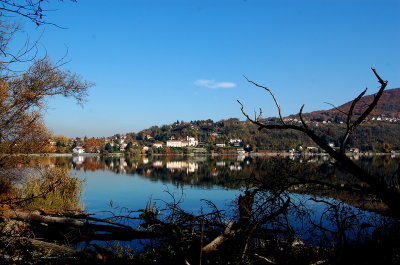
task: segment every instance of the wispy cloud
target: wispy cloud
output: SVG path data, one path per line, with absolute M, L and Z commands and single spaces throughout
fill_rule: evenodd
M 200 87 L 204 87 L 212 89 L 227 88 L 232 88 L 237 86 L 237 84 L 232 82 L 218 82 L 214 80 L 201 79 L 194 81 L 194 84 Z

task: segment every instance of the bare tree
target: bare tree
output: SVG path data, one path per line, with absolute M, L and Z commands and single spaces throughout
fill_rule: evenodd
M 16 16 L 23 17 L 34 23 L 38 26 L 48 24 L 56 25 L 46 20 L 46 13 L 51 10 L 46 10 L 45 6 L 48 1 L 38 0 L 0 0 L 0 17 L 4 16 L 7 17 L 14 17 Z M 76 0 L 71 0 L 72 2 L 76 2 Z
M 261 119 L 262 114 L 262 110 L 252 118 L 245 112 L 243 104 L 238 99 L 238 102 L 241 106 L 241 110 L 243 114 L 249 121 L 258 126 L 260 130 L 264 129 L 291 130 L 299 131 L 303 133 L 313 140 L 316 144 L 332 157 L 342 167 L 359 180 L 369 185 L 368 191 L 380 198 L 390 209 L 393 215 L 400 216 L 400 192 L 398 188 L 392 185 L 388 185 L 383 176 L 375 175 L 371 175 L 367 170 L 362 168 L 350 159 L 345 152 L 349 140 L 354 132 L 373 110 L 377 105 L 384 91 L 387 86 L 388 82 L 383 80 L 374 68 L 372 68 L 373 73 L 377 79 L 380 85 L 378 92 L 374 96 L 373 101 L 366 106 L 360 115 L 355 117 L 354 112 L 355 106 L 366 93 L 367 88 L 353 100 L 348 111 L 341 111 L 346 117 L 346 129 L 341 141 L 340 150 L 335 150 L 309 127 L 303 117 L 304 104 L 300 109 L 299 114 L 301 125 L 292 124 L 285 121 L 282 115 L 281 108 L 276 97 L 270 89 L 246 78 L 248 82 L 256 86 L 264 89 L 272 96 L 279 114 L 279 119 L 278 123 L 270 124 Z

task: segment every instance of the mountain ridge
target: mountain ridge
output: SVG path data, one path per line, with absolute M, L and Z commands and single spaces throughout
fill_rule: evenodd
M 395 88 L 391 89 L 388 89 L 384 91 L 377 105 L 374 109 L 369 116 L 384 116 L 389 117 L 400 118 L 400 88 Z M 319 110 L 310 112 L 304 114 L 304 118 L 305 117 L 312 120 L 315 119 L 321 119 L 321 116 L 328 116 L 324 118 L 333 119 L 331 118 L 338 119 L 338 118 L 343 119 L 350 108 L 353 100 L 336 107 L 326 110 Z M 354 111 L 354 116 L 360 115 L 373 100 L 376 93 L 364 96 L 360 100 L 355 106 Z

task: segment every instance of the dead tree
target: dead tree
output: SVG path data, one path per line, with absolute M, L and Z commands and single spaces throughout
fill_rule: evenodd
M 356 105 L 366 93 L 367 88 L 353 100 L 348 111 L 341 111 L 346 117 L 346 129 L 341 141 L 340 150 L 336 150 L 330 146 L 308 126 L 303 117 L 304 104 L 300 109 L 299 116 L 302 125 L 296 125 L 285 121 L 282 115 L 281 108 L 275 95 L 270 89 L 246 78 L 248 82 L 256 86 L 264 89 L 270 94 L 274 101 L 278 112 L 278 123 L 269 124 L 261 120 L 262 113 L 261 109 L 258 116 L 252 118 L 245 112 L 243 104 L 238 99 L 238 102 L 241 106 L 241 110 L 243 114 L 249 121 L 258 126 L 259 130 L 265 129 L 284 130 L 293 130 L 301 132 L 308 136 L 315 143 L 327 153 L 343 168 L 359 180 L 369 185 L 371 192 L 383 201 L 391 211 L 391 214 L 398 217 L 400 216 L 400 193 L 398 189 L 394 187 L 390 187 L 381 176 L 372 175 L 366 170 L 362 168 L 355 163 L 347 156 L 345 152 L 348 141 L 351 136 L 357 128 L 367 117 L 374 109 L 377 105 L 388 83 L 381 78 L 374 68 L 371 68 L 380 85 L 378 92 L 374 96 L 373 100 L 362 112 L 359 116 L 355 117 L 354 112 Z

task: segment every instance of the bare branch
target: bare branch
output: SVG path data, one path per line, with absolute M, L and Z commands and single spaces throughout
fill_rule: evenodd
M 63 28 L 53 23 L 46 20 L 46 13 L 47 13 L 53 10 L 44 9 L 42 5 L 45 1 L 41 0 L 23 0 L 18 2 L 13 0 L 0 0 L 0 16 L 6 16 L 10 17 L 15 16 L 20 16 L 29 20 L 37 26 L 46 25 L 52 25 L 61 28 Z M 71 0 L 72 2 L 76 2 L 76 0 Z
M 346 132 L 341 143 L 340 149 L 341 153 L 345 153 L 345 150 L 347 142 L 354 129 L 351 123 L 351 120 L 353 116 L 354 109 L 356 105 L 361 99 L 365 94 L 367 92 L 368 88 L 367 88 L 359 94 L 352 102 L 350 107 L 346 115 L 347 115 L 346 126 L 347 127 Z
M 309 130 L 308 126 L 307 126 L 305 121 L 304 120 L 302 115 L 305 104 L 304 106 L 304 103 L 300 109 L 299 114 L 298 114 L 303 126 L 306 130 Z
M 343 138 L 341 145 L 341 152 L 344 153 L 348 139 L 355 130 L 367 117 L 377 105 L 388 83 L 388 81 L 383 81 L 383 80 L 378 74 L 374 68 L 371 68 L 375 76 L 377 77 L 378 81 L 381 85 L 380 89 L 379 90 L 374 97 L 373 101 L 372 101 L 359 117 L 352 124 L 350 120 L 353 114 L 353 111 L 356 104 L 362 97 L 366 93 L 367 89 L 364 90 L 357 98 L 353 100 L 352 104 L 349 110 L 347 122 L 347 130 Z
M 282 116 L 280 116 L 282 124 L 265 124 L 257 120 L 253 120 L 245 113 L 243 104 L 238 99 L 238 102 L 241 106 L 241 112 L 248 120 L 259 127 L 259 130 L 264 129 L 276 129 L 280 130 L 291 129 L 305 133 L 315 143 L 337 161 L 338 164 L 359 180 L 366 183 L 370 186 L 372 192 L 376 195 L 392 210 L 392 214 L 396 216 L 400 216 L 400 194 L 398 189 L 393 189 L 386 184 L 379 176 L 374 176 L 352 161 L 343 151 L 347 142 L 347 140 L 355 129 L 361 124 L 377 105 L 386 87 L 388 82 L 383 80 L 373 67 L 372 70 L 377 79 L 380 84 L 380 88 L 373 100 L 358 118 L 352 124 L 351 121 L 355 106 L 365 94 L 366 90 L 359 94 L 359 96 L 353 100 L 352 104 L 348 113 L 348 128 L 341 146 L 342 151 L 338 152 L 331 147 L 320 137 L 308 127 L 302 116 L 304 105 L 300 108 L 299 116 L 302 123 L 302 127 L 290 124 L 284 124 Z M 273 98 L 279 113 L 281 115 L 280 106 L 277 102 L 275 97 L 271 90 L 254 82 L 246 79 L 251 83 L 258 87 L 264 88 Z
M 327 102 L 324 102 L 324 103 L 329 105 L 333 107 L 334 109 L 343 114 L 347 116 L 347 112 L 341 110 L 337 107 L 331 103 Z
M 256 86 L 264 89 L 269 92 L 269 93 L 272 97 L 274 101 L 278 111 L 279 117 L 282 123 L 285 124 L 285 123 L 282 116 L 281 112 L 281 108 L 273 92 L 267 87 L 260 85 L 257 83 L 248 79 L 246 76 L 243 77 L 250 83 Z

